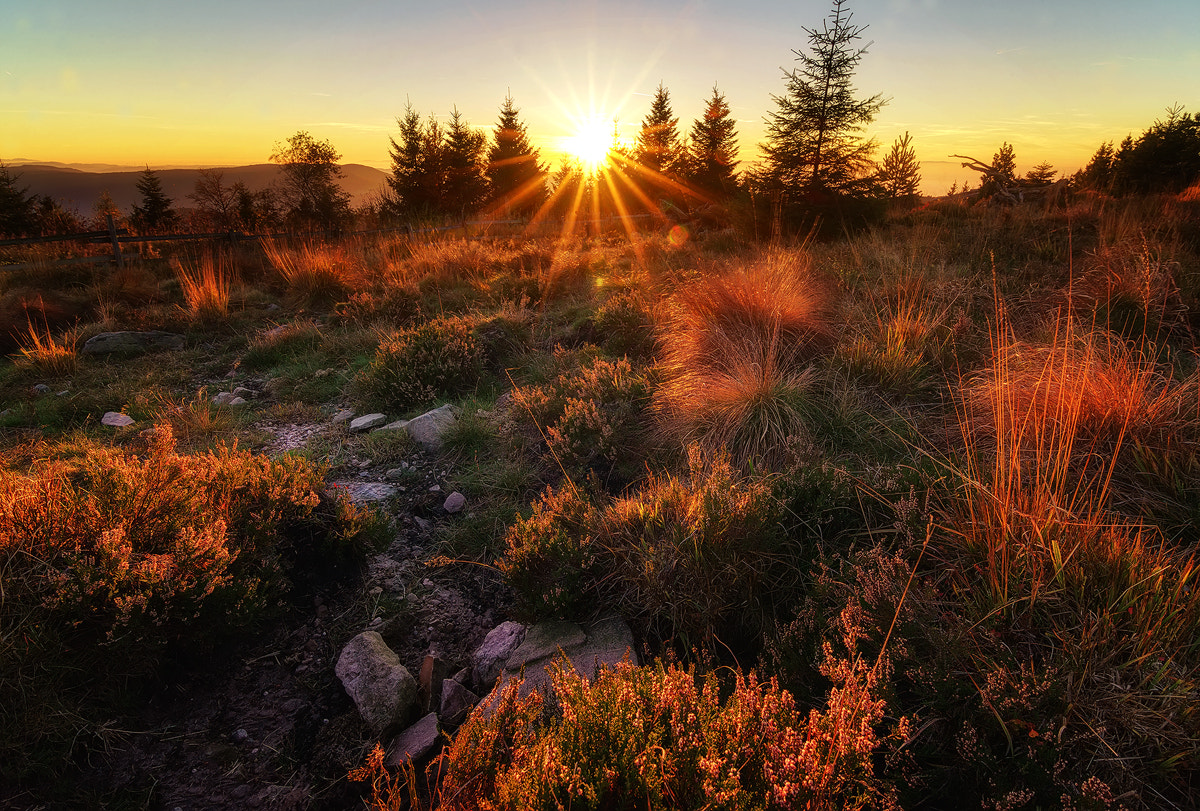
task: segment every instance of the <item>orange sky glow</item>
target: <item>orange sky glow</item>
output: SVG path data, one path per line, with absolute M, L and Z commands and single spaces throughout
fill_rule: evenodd
M 556 3 L 536 0 L 500 4 L 457 0 L 424 4 L 359 0 L 336 4 L 299 0 L 250 3 L 129 0 L 9 0 L 0 11 L 0 159 L 137 166 L 226 166 L 266 162 L 274 144 L 303 129 L 334 143 L 346 161 L 389 169 L 387 142 L 408 100 L 424 115 L 446 116 L 454 106 L 475 126 L 491 128 L 506 94 L 511 93 L 543 158 L 556 166 L 582 120 L 601 121 L 627 139 L 633 136 L 660 81 L 669 91 L 683 133 L 717 84 L 737 119 L 743 166 L 757 160 L 764 119 L 807 37 L 801 27 L 818 27 L 829 9 L 826 2 L 607 2 Z M 977 179 L 949 155 L 964 154 L 988 160 L 1004 140 L 1014 145 L 1021 172 L 1045 160 L 1068 174 L 1083 165 L 1101 142 L 1136 135 L 1174 103 L 1200 110 L 1200 2 L 1157 0 L 1136 4 L 1113 0 L 1020 0 L 991 4 L 925 0 L 853 0 L 848 4 L 870 45 L 855 77 L 862 96 L 880 93 L 891 100 L 867 132 L 884 149 L 908 130 L 923 166 L 923 192 L 942 194 L 953 180 Z

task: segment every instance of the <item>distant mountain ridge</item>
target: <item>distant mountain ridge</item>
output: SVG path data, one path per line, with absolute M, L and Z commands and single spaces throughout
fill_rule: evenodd
M 123 213 L 128 214 L 133 205 L 141 201 L 135 186 L 144 171 L 122 167 L 107 171 L 93 171 L 55 162 L 25 162 L 15 160 L 5 162 L 11 173 L 18 177 L 17 186 L 36 196 L 48 196 L 84 215 L 90 214 L 101 193 L 106 190 Z M 354 206 L 385 189 L 387 174 L 379 169 L 359 164 L 343 164 L 340 185 L 351 197 Z M 252 192 L 269 187 L 277 182 L 281 169 L 277 164 L 257 164 L 237 167 L 210 167 L 222 173 L 223 183 L 230 186 L 241 180 Z M 193 205 L 186 195 L 193 192 L 200 168 L 172 168 L 155 170 L 167 195 L 173 200 L 176 207 L 187 208 Z

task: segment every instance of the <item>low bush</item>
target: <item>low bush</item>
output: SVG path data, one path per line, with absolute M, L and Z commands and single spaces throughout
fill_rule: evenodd
M 359 375 L 358 384 L 367 396 L 393 410 L 402 411 L 428 404 L 438 398 L 471 391 L 479 382 L 484 372 L 484 349 L 473 333 L 471 321 L 460 318 L 438 318 L 402 331 L 382 341 L 372 361 Z
M 897 808 L 895 789 L 876 775 L 873 758 L 888 737 L 903 738 L 909 726 L 903 718 L 891 732 L 884 731 L 883 705 L 872 696 L 872 674 L 861 666 L 829 671 L 836 683 L 823 707 L 805 712 L 775 683 L 736 673 L 729 686 L 674 664 L 638 668 L 626 663 L 604 670 L 591 682 L 562 667 L 552 675 L 557 712 L 544 722 L 540 695 L 519 698 L 518 681 L 507 686 L 489 712 L 474 712 L 437 765 L 442 780 L 438 795 L 442 809 L 610 809 Z
M 112 718 L 109 688 L 130 687 L 175 656 L 197 657 L 274 606 L 294 582 L 362 553 L 376 538 L 353 507 L 325 492 L 321 470 L 289 455 L 275 461 L 224 447 L 196 457 L 177 454 L 169 425 L 157 425 L 141 455 L 84 443 L 74 459 L 47 463 L 27 475 L 0 472 L 0 568 L 5 574 L 0 600 L 0 698 L 6 735 L 0 747 L 0 773 L 14 782 L 39 769 L 56 769 L 97 716 Z M 106 688 L 84 690 L 99 673 Z

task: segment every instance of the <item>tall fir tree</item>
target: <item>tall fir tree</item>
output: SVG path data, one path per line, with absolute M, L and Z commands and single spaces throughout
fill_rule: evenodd
M 442 210 L 453 218 L 464 218 L 478 209 L 487 198 L 488 190 L 486 171 L 487 165 L 485 157 L 486 137 L 483 133 L 473 128 L 455 107 L 446 128 L 445 149 L 446 182 Z
M 418 197 L 421 209 L 431 215 L 441 215 L 444 210 L 447 174 L 446 145 L 446 131 L 434 115 L 430 114 L 422 131 L 420 167 L 418 175 L 420 189 Z
M 673 115 L 668 90 L 660 83 L 652 100 L 650 110 L 643 120 L 634 148 L 632 158 L 640 165 L 654 172 L 666 175 L 675 174 L 681 168 L 682 148 L 678 131 L 678 118 Z
M 766 140 L 762 145 L 765 158 L 764 180 L 771 186 L 791 194 L 814 196 L 853 193 L 872 169 L 871 155 L 876 143 L 860 135 L 887 101 L 880 94 L 858 100 L 852 77 L 867 48 L 856 46 L 866 26 L 855 26 L 845 0 L 833 0 L 832 10 L 819 30 L 804 28 L 809 37 L 809 51 L 793 51 L 800 66 L 785 74 L 787 90 L 783 96 L 772 96 L 778 108 L 767 117 Z
M 19 237 L 31 235 L 35 229 L 36 220 L 35 213 L 35 199 L 28 193 L 28 189 L 18 187 L 19 175 L 13 175 L 6 165 L 0 162 L 0 236 Z
M 499 113 L 499 118 L 488 154 L 487 173 L 492 204 L 500 211 L 527 214 L 535 213 L 546 199 L 546 168 L 540 164 L 540 154 L 529 142 L 526 127 L 519 117 L 519 112 L 511 95 L 507 95 Z
M 136 184 L 136 188 L 141 196 L 140 202 L 132 207 L 131 218 L 139 230 L 149 233 L 163 232 L 174 226 L 178 220 L 177 212 L 173 208 L 173 202 L 165 193 L 157 173 L 147 166 Z
M 737 144 L 736 124 L 724 95 L 714 85 L 712 97 L 708 100 L 703 117 L 694 120 L 687 145 L 686 176 L 693 186 L 713 196 L 730 196 L 736 188 Z
M 389 191 L 385 205 L 387 215 L 397 219 L 410 220 L 427 214 L 430 201 L 426 199 L 422 175 L 425 143 L 425 131 L 419 114 L 409 101 L 406 106 L 404 115 L 396 120 L 399 130 L 399 140 L 395 137 L 389 137 L 389 153 L 392 164 L 391 173 L 387 180 Z

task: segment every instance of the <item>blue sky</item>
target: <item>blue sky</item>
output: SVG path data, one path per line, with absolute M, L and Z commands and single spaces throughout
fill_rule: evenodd
M 784 92 L 782 73 L 808 41 L 802 27 L 817 27 L 830 10 L 827 2 L 571 2 L 551 0 L 412 2 L 253 2 L 8 0 L 0 10 L 0 158 L 142 165 L 230 165 L 266 161 L 273 145 L 302 128 L 333 142 L 347 160 L 387 168 L 387 139 L 408 100 L 423 113 L 447 114 L 454 105 L 476 126 L 490 126 L 506 93 L 511 92 L 536 143 L 553 159 L 580 118 L 595 114 L 633 133 L 660 81 L 667 87 L 684 130 L 717 84 L 737 116 L 744 161 L 754 161 L 772 94 Z M 1079 167 L 1101 142 L 1141 131 L 1175 102 L 1200 111 L 1200 4 L 1193 0 L 948 2 L 944 0 L 851 0 L 847 4 L 871 44 L 855 81 L 862 95 L 881 93 L 890 100 L 868 132 L 885 148 L 907 129 L 925 166 L 926 192 L 941 192 L 952 177 L 972 177 L 947 156 L 954 152 L 988 159 L 1003 140 L 1013 144 L 1022 170 L 1045 159 L 1067 172 Z

